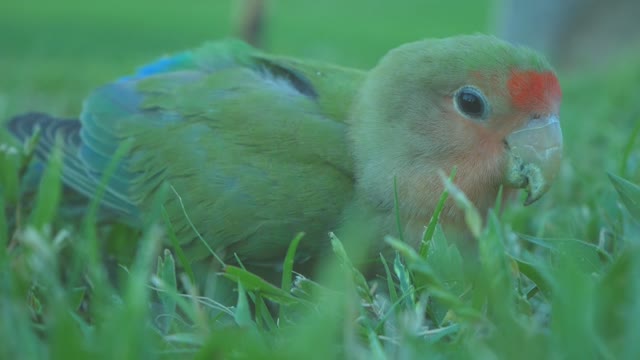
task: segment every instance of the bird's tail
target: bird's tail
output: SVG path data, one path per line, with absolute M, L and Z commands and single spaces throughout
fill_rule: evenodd
M 64 161 L 62 179 L 64 184 L 63 193 L 63 207 L 61 211 L 63 216 L 81 216 L 86 209 L 89 200 L 94 194 L 99 182 L 89 176 L 82 161 L 78 156 L 82 141 L 80 135 L 81 124 L 79 120 L 57 118 L 47 114 L 34 112 L 15 116 L 6 124 L 10 133 L 20 141 L 24 143 L 33 137 L 35 133 L 40 132 L 34 150 L 35 160 L 31 162 L 22 180 L 23 196 L 28 199 L 32 198 L 41 179 L 44 167 L 55 146 L 59 146 L 62 151 Z M 107 194 L 101 201 L 102 209 L 100 216 L 110 220 L 116 213 L 110 204 L 117 201 L 113 199 Z
M 40 161 L 47 161 L 50 154 L 57 141 L 56 139 L 60 139 L 63 152 L 67 155 L 73 156 L 78 149 L 81 142 L 80 137 L 80 122 L 75 119 L 61 119 L 53 117 L 47 114 L 34 112 L 15 116 L 9 121 L 7 125 L 9 132 L 19 140 L 24 142 L 31 138 L 36 131 L 40 132 L 39 138 L 35 150 L 35 154 Z

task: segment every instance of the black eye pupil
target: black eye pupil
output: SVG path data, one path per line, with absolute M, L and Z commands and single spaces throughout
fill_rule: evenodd
M 458 92 L 457 99 L 459 110 L 471 117 L 476 118 L 482 117 L 484 115 L 485 107 L 484 102 L 480 95 L 473 90 L 469 89 L 463 89 Z

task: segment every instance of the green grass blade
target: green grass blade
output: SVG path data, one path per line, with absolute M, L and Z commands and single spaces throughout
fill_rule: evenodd
M 304 236 L 304 233 L 298 233 L 292 241 L 289 246 L 283 264 L 283 270 L 281 286 L 282 290 L 286 292 L 290 292 L 291 288 L 292 281 L 293 275 L 293 269 L 297 248 L 300 242 Z
M 396 219 L 396 223 L 398 234 L 399 240 L 404 241 L 403 237 L 404 233 L 402 225 L 400 210 L 399 200 L 397 188 L 397 180 L 395 176 L 394 177 L 393 183 L 394 197 L 394 210 Z
M 277 325 L 273 317 L 271 312 L 267 306 L 262 296 L 256 294 L 254 302 L 255 303 L 256 319 L 261 328 L 267 331 L 271 331 L 277 329 Z
M 279 304 L 287 305 L 296 303 L 300 301 L 288 293 L 264 280 L 258 276 L 244 269 L 235 266 L 227 265 L 224 271 L 225 276 L 235 282 L 237 282 L 242 285 L 244 290 L 258 293 Z
M 0 142 L 0 192 L 5 198 L 6 204 L 15 204 L 18 200 L 20 185 L 20 180 L 18 174 L 17 154 L 18 150 Z
M 189 278 L 190 282 L 196 284 L 195 276 L 190 263 L 187 258 L 185 253 L 180 245 L 173 226 L 170 219 L 165 207 L 163 204 L 161 213 L 165 226 L 167 230 L 166 232 L 171 244 L 174 251 L 178 259 L 178 262 Z
M 345 270 L 349 272 L 357 290 L 362 299 L 370 303 L 373 302 L 370 289 L 365 277 L 353 264 L 346 251 L 341 241 L 331 232 L 330 235 L 332 249 L 338 260 Z
M 427 227 L 425 232 L 420 246 L 419 253 L 422 257 L 426 257 L 428 252 L 429 245 L 432 239 L 434 234 L 441 214 L 449 194 L 449 193 L 445 187 L 442 193 L 432 216 Z M 449 177 L 449 181 L 453 182 L 457 172 L 457 167 L 454 166 L 451 172 Z
M 161 304 L 162 304 L 164 318 L 163 330 L 167 331 L 171 325 L 171 321 L 173 320 L 176 310 L 176 303 L 175 298 L 167 293 L 169 292 L 173 293 L 177 292 L 177 281 L 175 263 L 173 256 L 169 250 L 165 249 L 163 256 L 158 256 L 157 262 L 156 275 L 162 282 L 166 288 L 165 291 L 159 292 L 157 294 Z
M 390 298 L 390 301 L 395 304 L 398 300 L 398 296 L 393 278 L 385 257 L 381 254 L 380 253 L 380 258 L 382 263 L 385 270 L 385 275 L 388 290 Z
M 45 172 L 41 179 L 37 195 L 36 203 L 29 220 L 32 225 L 39 229 L 53 221 L 57 213 L 61 197 L 62 187 L 61 174 L 63 165 L 62 152 L 59 141 L 51 153 Z
M 238 280 L 238 299 L 236 304 L 236 308 L 234 312 L 234 317 L 235 321 L 239 326 L 244 327 L 251 327 L 255 326 L 254 322 L 253 322 L 247 294 L 242 283 Z
M 634 146 L 638 137 L 640 134 L 640 119 L 636 122 L 635 126 L 631 132 L 623 150 L 621 159 L 620 160 L 619 170 L 623 177 L 628 176 L 627 171 L 628 162 L 635 147 Z
M 412 309 L 416 306 L 415 299 L 415 288 L 411 281 L 411 276 L 409 272 L 406 268 L 398 253 L 394 260 L 394 272 L 398 279 L 400 292 L 405 300 L 405 307 L 408 309 Z
M 630 214 L 635 220 L 640 222 L 640 186 L 634 184 L 627 180 L 610 173 L 608 175 L 610 180 L 613 184 L 620 197 L 620 198 Z

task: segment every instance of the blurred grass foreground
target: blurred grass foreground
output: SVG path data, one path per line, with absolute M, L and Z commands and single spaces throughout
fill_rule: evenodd
M 21 194 L 25 186 L 24 170 L 30 151 L 0 132 L 0 359 L 96 358 L 115 359 L 167 358 L 380 359 L 410 358 L 535 359 L 640 359 L 640 186 L 640 91 L 640 54 L 631 39 L 605 59 L 587 60 L 623 33 L 627 36 L 630 28 L 592 33 L 608 26 L 603 22 L 597 26 L 575 27 L 585 37 L 600 40 L 580 47 L 580 57 L 549 52 L 550 57 L 564 59 L 559 70 L 564 93 L 561 114 L 566 154 L 560 175 L 547 197 L 532 207 L 509 206 L 500 214 L 492 214 L 477 236 L 478 249 L 471 259 L 447 239 L 437 226 L 427 246 L 417 251 L 396 240 L 386 239 L 397 252 L 394 262 L 383 262 L 386 276 L 369 281 L 352 266 L 338 239 L 331 239 L 338 267 L 335 288 L 293 274 L 285 261 L 282 285 L 277 287 L 238 267 L 228 267 L 224 275 L 234 282 L 230 305 L 202 295 L 193 285 L 192 275 L 179 269 L 176 250 L 161 248 L 163 239 L 172 233 L 161 220 L 139 234 L 119 225 L 97 227 L 95 207 L 80 215 L 78 224 L 61 223 L 61 157 L 52 157 L 35 194 L 25 200 Z M 77 117 L 83 97 L 94 88 L 123 75 L 161 55 L 200 45 L 204 41 L 240 34 L 249 1 L 112 1 L 108 2 L 7 0 L 0 3 L 0 122 L 22 112 L 39 110 L 65 117 Z M 528 26 L 519 1 L 349 1 L 274 0 L 266 2 L 259 44 L 272 52 L 369 69 L 387 50 L 414 39 L 478 32 L 510 32 L 509 26 Z M 130 265 L 115 261 L 126 244 L 137 253 Z M 558 14 L 575 2 L 568 0 L 540 12 Z M 610 9 L 636 5 L 619 0 Z M 559 25 L 565 39 L 576 35 Z M 114 286 L 111 272 L 118 272 L 118 285 Z M 522 21 L 503 21 L 521 16 Z

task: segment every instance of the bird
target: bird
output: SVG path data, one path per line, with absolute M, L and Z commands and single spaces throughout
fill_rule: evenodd
M 154 205 L 154 197 L 164 186 L 171 189 L 162 204 L 189 263 L 211 262 L 213 252 L 226 261 L 237 259 L 248 265 L 281 263 L 291 241 L 298 232 L 305 233 L 295 259 L 319 258 L 330 245 L 328 232 L 348 237 L 354 227 L 362 229 L 361 236 L 376 249 L 384 246 L 384 235 L 400 237 L 413 246 L 419 246 L 425 228 L 444 189 L 441 174 L 457 170 L 453 181 L 483 215 L 493 207 L 501 187 L 507 195 L 527 191 L 526 205 L 535 202 L 547 192 L 558 172 L 562 156 L 562 136 L 559 112 L 563 94 L 555 71 L 544 57 L 529 48 L 512 45 L 491 35 L 475 34 L 414 41 L 391 50 L 368 72 L 312 60 L 269 54 L 238 40 L 228 39 L 209 42 L 200 47 L 163 57 L 89 93 L 77 118 L 63 119 L 37 111 L 15 116 L 8 123 L 9 132 L 24 142 L 39 128 L 40 136 L 35 156 L 44 162 L 58 143 L 64 156 L 62 178 L 65 185 L 91 199 L 108 174 L 100 204 L 127 222 L 139 224 Z M 439 218 L 444 227 L 465 228 L 463 213 L 448 199 Z

